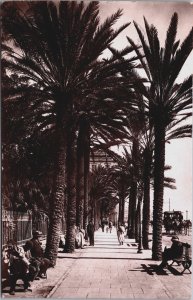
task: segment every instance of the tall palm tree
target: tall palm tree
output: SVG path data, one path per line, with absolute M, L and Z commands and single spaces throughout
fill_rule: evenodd
M 85 194 L 84 196 L 83 183 L 84 175 L 87 176 L 88 165 L 89 149 L 90 142 L 94 143 L 95 138 L 109 144 L 109 142 L 117 144 L 119 140 L 122 141 L 126 137 L 125 122 L 125 110 L 126 106 L 125 99 L 125 95 L 123 92 L 123 78 L 117 75 L 122 69 L 123 63 L 113 55 L 109 59 L 104 60 L 96 65 L 90 73 L 89 77 L 92 84 L 92 90 L 90 95 L 88 94 L 84 101 L 81 102 L 81 108 L 78 108 L 81 112 L 78 120 L 79 132 L 77 148 L 77 164 L 78 162 L 77 171 L 78 172 L 77 179 L 78 179 L 77 186 L 77 224 L 82 227 L 83 213 L 83 206 L 84 202 L 83 200 L 89 197 Z M 133 56 L 132 59 L 127 59 L 125 62 L 130 70 L 129 74 L 131 73 L 134 67 L 132 62 L 138 58 Z M 130 85 L 126 94 L 131 96 L 133 93 L 131 89 L 132 82 L 128 81 Z M 129 52 L 130 48 L 127 47 L 121 52 L 125 54 Z M 88 179 L 84 178 L 84 182 L 88 187 Z M 129 106 L 127 100 L 127 111 Z M 90 102 L 88 102 L 89 96 L 90 98 Z
M 110 211 L 115 207 L 118 202 L 118 197 L 116 196 L 115 189 L 116 185 L 114 176 L 113 172 L 113 168 L 105 166 L 99 165 L 98 164 L 93 170 L 90 175 L 90 201 L 91 217 L 92 215 L 95 221 L 95 224 L 100 221 L 101 222 L 104 217 L 107 216 Z M 95 217 L 98 216 L 98 219 Z M 100 220 L 99 218 L 100 215 Z
M 135 21 L 134 24 L 141 42 L 143 53 L 138 49 L 136 44 L 129 37 L 128 40 L 135 50 L 137 54 L 145 54 L 144 59 L 141 55 L 140 60 L 149 82 L 148 86 L 140 84 L 139 91 L 143 94 L 145 103 L 150 119 L 150 124 L 154 125 L 155 143 L 154 166 L 154 191 L 153 224 L 153 239 L 152 258 L 156 260 L 160 260 L 162 256 L 162 223 L 163 201 L 164 179 L 165 152 L 166 128 L 173 122 L 178 121 L 178 124 L 189 116 L 189 111 L 192 105 L 192 95 L 191 91 L 192 81 L 191 77 L 187 78 L 181 84 L 177 84 L 176 80 L 187 58 L 192 50 L 193 28 L 179 47 L 180 42 L 176 40 L 178 17 L 177 13 L 173 14 L 166 36 L 165 47 L 160 47 L 157 30 L 152 24 L 150 27 L 147 21 L 144 17 L 145 28 L 148 42 L 146 41 L 141 30 Z
M 51 214 L 49 231 L 47 240 L 46 253 L 55 265 L 59 241 L 59 236 L 60 222 L 62 215 L 62 208 L 64 199 L 65 179 L 65 168 L 66 154 L 70 146 L 75 142 L 68 138 L 68 134 L 69 129 L 68 125 L 71 120 L 73 113 L 81 99 L 85 98 L 92 89 L 92 85 L 88 84 L 92 80 L 90 71 L 96 66 L 96 61 L 102 53 L 110 44 L 115 39 L 119 33 L 129 25 L 128 23 L 122 26 L 117 30 L 113 30 L 112 27 L 122 14 L 120 9 L 113 15 L 105 20 L 103 24 L 99 25 L 99 2 L 90 2 L 87 6 L 83 2 L 67 1 L 60 1 L 57 8 L 53 2 L 32 2 L 26 3 L 27 8 L 21 9 L 17 3 L 13 6 L 5 4 L 3 8 L 5 13 L 2 24 L 4 33 L 7 39 L 11 40 L 14 47 L 10 44 L 5 43 L 4 48 L 6 55 L 2 61 L 6 68 L 10 72 L 19 74 L 20 78 L 24 79 L 26 83 L 21 89 L 16 86 L 12 89 L 11 96 L 13 103 L 13 98 L 23 102 L 26 109 L 24 112 L 25 127 L 29 129 L 28 137 L 32 134 L 32 130 L 36 124 L 36 132 L 47 132 L 54 131 L 57 138 L 57 160 L 55 170 L 56 170 Z M 68 206 L 70 210 L 71 221 L 67 224 L 69 237 L 69 244 L 67 244 L 68 251 L 73 251 L 74 237 L 75 213 L 75 201 L 70 198 L 72 194 L 68 192 Z M 68 182 L 72 184 L 74 178 L 69 178 Z M 97 72 L 97 76 L 100 76 L 100 72 Z M 75 136 L 75 132 L 72 132 L 72 136 Z M 72 131 L 76 129 L 73 125 Z M 106 78 L 102 78 L 104 83 Z

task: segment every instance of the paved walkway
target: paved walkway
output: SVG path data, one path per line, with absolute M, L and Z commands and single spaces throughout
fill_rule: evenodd
M 131 241 L 126 241 L 125 245 L 119 247 L 117 240 L 116 232 L 114 230 L 112 234 L 108 233 L 97 232 L 95 235 L 95 246 L 86 248 L 82 253 L 81 257 L 76 261 L 68 275 L 55 290 L 50 293 L 49 297 L 58 298 L 99 298 L 103 299 L 107 298 L 148 299 L 167 299 L 171 298 L 176 299 L 190 299 L 191 295 L 191 276 L 187 274 L 177 276 L 178 272 L 174 270 L 167 270 L 157 274 L 152 268 L 158 263 L 151 260 L 151 251 L 143 251 L 143 254 L 137 254 L 137 249 L 136 244 Z M 129 248 L 126 243 L 130 244 Z
M 177 271 L 181 271 L 181 267 L 170 267 L 169 271 L 167 269 L 157 274 L 154 268 L 159 262 L 155 262 L 151 260 L 151 251 L 145 249 L 142 254 L 137 254 L 137 245 L 131 240 L 126 240 L 124 246 L 119 246 L 115 230 L 110 234 L 99 231 L 95 233 L 95 247 L 87 247 L 82 250 L 78 250 L 73 254 L 59 253 L 56 268 L 48 270 L 48 279 L 33 283 L 32 292 L 23 293 L 18 291 L 14 297 L 25 298 L 36 298 L 41 297 L 70 299 L 68 298 L 83 299 L 98 298 L 103 299 L 114 298 L 119 299 L 123 298 L 128 299 L 191 299 L 191 275 L 187 274 L 182 275 Z M 11 297 L 6 292 L 3 297 Z

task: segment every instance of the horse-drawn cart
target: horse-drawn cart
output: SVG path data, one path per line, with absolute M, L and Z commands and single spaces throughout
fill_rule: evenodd
M 183 215 L 181 211 L 165 211 L 164 213 L 163 220 L 163 224 L 165 228 L 167 234 L 172 234 L 170 233 L 179 234 L 183 234 L 189 235 L 189 231 L 192 225 L 191 221 L 189 220 L 183 220 Z

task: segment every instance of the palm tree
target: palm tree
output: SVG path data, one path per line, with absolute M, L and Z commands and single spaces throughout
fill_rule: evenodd
M 102 222 L 103 218 L 107 216 L 116 205 L 118 203 L 118 199 L 115 192 L 116 185 L 114 176 L 113 172 L 113 168 L 105 166 L 99 165 L 93 169 L 93 170 L 90 175 L 90 216 L 94 218 L 96 228 L 99 221 Z
M 149 85 L 140 85 L 139 89 L 144 97 L 144 102 L 150 118 L 150 124 L 154 125 L 155 143 L 154 166 L 154 196 L 153 219 L 153 239 L 152 258 L 156 260 L 160 260 L 162 256 L 162 222 L 163 202 L 164 180 L 165 151 L 166 129 L 173 121 L 179 123 L 189 116 L 189 111 L 191 107 L 192 101 L 191 89 L 192 83 L 191 77 L 187 78 L 181 84 L 177 84 L 176 80 L 187 58 L 192 50 L 193 28 L 180 46 L 180 42 L 176 40 L 178 17 L 174 12 L 168 29 L 164 48 L 160 47 L 160 43 L 158 37 L 157 30 L 153 25 L 149 26 L 148 22 L 144 19 L 148 43 L 145 39 L 138 25 L 134 22 L 135 27 L 137 31 L 145 57 L 140 57 L 141 63 L 149 81 Z M 128 40 L 135 50 L 137 54 L 141 53 L 134 42 L 129 37 Z
M 55 265 L 59 241 L 60 221 L 62 217 L 65 185 L 65 166 L 67 151 L 70 156 L 69 147 L 74 147 L 74 142 L 68 135 L 70 122 L 71 135 L 75 138 L 75 128 L 71 123 L 74 109 L 76 111 L 81 99 L 85 99 L 87 95 L 92 93 L 92 83 L 91 72 L 96 65 L 97 59 L 124 28 L 130 24 L 125 24 L 115 31 L 112 27 L 122 13 L 120 9 L 99 26 L 99 2 L 90 2 L 87 6 L 83 2 L 65 1 L 60 1 L 57 8 L 53 2 L 27 2 L 28 9 L 22 10 L 17 3 L 13 6 L 4 4 L 3 8 L 5 13 L 2 23 L 4 35 L 13 42 L 14 48 L 5 42 L 3 50 L 7 53 L 2 62 L 8 71 L 16 74 L 27 83 L 21 87 L 14 86 L 9 96 L 9 100 L 21 102 L 24 106 L 23 111 L 24 125 L 28 132 L 28 139 L 32 134 L 54 131 L 57 141 L 56 146 L 57 160 L 55 168 L 55 179 L 49 229 L 46 248 L 46 254 Z M 74 247 L 75 203 L 75 195 L 68 190 L 68 205 L 70 218 L 67 223 L 69 239 L 67 245 L 68 251 L 73 251 Z M 70 170 L 67 174 L 67 182 L 74 188 L 74 180 L 71 176 Z M 68 171 L 72 167 L 68 161 Z M 100 79 L 105 83 L 105 77 Z M 99 70 L 96 75 L 100 77 Z
M 86 96 L 85 101 L 81 102 L 80 114 L 78 120 L 79 131 L 77 149 L 77 219 L 77 224 L 82 227 L 83 221 L 83 215 L 84 199 L 88 199 L 88 196 L 84 192 L 84 184 L 88 185 L 87 173 L 89 161 L 90 143 L 100 140 L 107 144 L 111 143 L 116 144 L 123 140 L 126 136 L 125 124 L 125 109 L 129 110 L 129 101 L 125 102 L 125 95 L 123 87 L 123 78 L 116 75 L 123 69 L 123 63 L 113 54 L 108 60 L 106 59 L 95 65 L 89 75 L 92 89 L 91 94 Z M 127 72 L 131 75 L 134 67 L 133 62 L 138 57 L 134 57 L 128 59 L 124 62 L 131 71 Z M 132 84 L 132 80 L 129 80 L 127 93 L 130 97 L 133 93 L 131 89 Z M 124 54 L 131 52 L 130 48 L 126 47 L 122 52 Z M 90 102 L 88 102 L 89 96 L 90 98 Z

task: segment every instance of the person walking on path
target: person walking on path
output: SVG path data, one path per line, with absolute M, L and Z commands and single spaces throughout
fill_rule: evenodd
M 112 231 L 112 227 L 113 225 L 111 221 L 109 223 L 109 230 L 110 234 Z
M 101 224 L 102 228 L 102 232 L 104 232 L 105 226 L 105 221 L 103 220 Z
M 94 246 L 94 225 L 92 221 L 90 220 L 88 225 L 87 226 L 87 232 L 89 240 L 90 246 Z
M 123 245 L 124 242 L 125 228 L 123 224 L 121 225 L 119 225 L 117 233 L 118 239 L 120 245 Z

